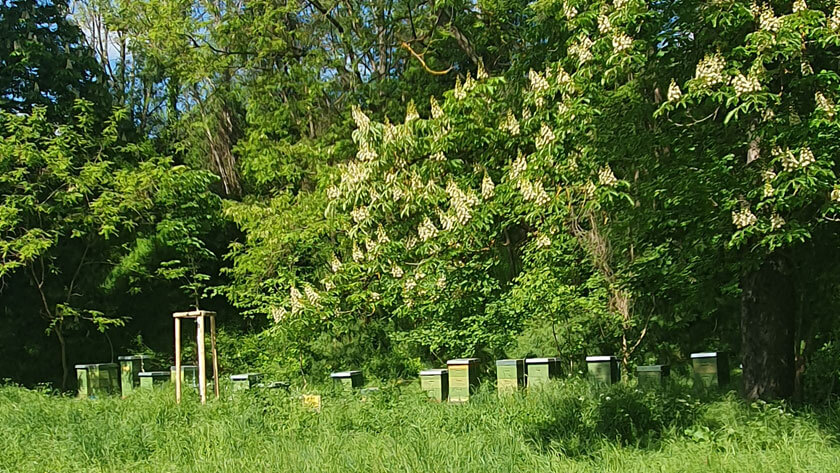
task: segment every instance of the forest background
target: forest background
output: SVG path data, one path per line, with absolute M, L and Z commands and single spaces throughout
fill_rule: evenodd
M 840 10 L 831 1 L 749 3 L 737 0 L 587 1 L 446 0 L 302 1 L 106 0 L 78 1 L 4 0 L 0 7 L 0 378 L 30 385 L 47 381 L 70 390 L 73 363 L 107 361 L 127 352 L 157 352 L 164 361 L 172 352 L 171 312 L 196 307 L 219 312 L 222 369 L 266 372 L 278 377 L 320 379 L 333 369 L 359 368 L 380 378 L 407 377 L 456 357 L 560 356 L 568 373 L 579 371 L 584 355 L 617 354 L 626 368 L 653 362 L 682 365 L 692 351 L 726 351 L 743 367 L 743 394 L 749 398 L 826 400 L 838 379 L 838 223 L 840 211 L 836 101 L 840 93 Z

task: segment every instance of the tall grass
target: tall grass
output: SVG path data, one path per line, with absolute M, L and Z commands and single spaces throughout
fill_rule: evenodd
M 133 472 L 348 472 L 688 472 L 840 472 L 840 447 L 837 442 L 840 409 L 790 411 L 781 405 L 745 404 L 731 395 L 703 400 L 680 388 L 664 393 L 643 392 L 622 386 L 599 391 L 579 381 L 566 381 L 535 390 L 499 398 L 487 388 L 466 405 L 430 403 L 415 387 L 392 387 L 365 397 L 335 393 L 325 395 L 320 413 L 304 408 L 296 395 L 273 391 L 252 391 L 201 406 L 192 396 L 176 406 L 171 391 L 146 392 L 125 399 L 79 400 L 11 386 L 0 388 L 0 472 L 75 472 L 96 471 Z

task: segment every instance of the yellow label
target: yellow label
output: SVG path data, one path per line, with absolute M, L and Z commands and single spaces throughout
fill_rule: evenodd
M 303 395 L 303 405 L 304 407 L 320 411 L 321 407 L 321 395 Z

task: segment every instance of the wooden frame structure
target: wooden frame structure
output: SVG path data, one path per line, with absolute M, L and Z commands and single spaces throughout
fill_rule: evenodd
M 176 402 L 180 403 L 181 397 L 181 319 L 196 319 L 196 340 L 197 346 L 199 391 L 201 403 L 205 405 L 207 396 L 205 338 L 205 319 L 209 317 L 213 373 L 215 398 L 218 399 L 220 395 L 218 369 L 218 357 L 216 343 L 215 312 L 200 310 L 173 313 L 175 346 L 175 376 Z

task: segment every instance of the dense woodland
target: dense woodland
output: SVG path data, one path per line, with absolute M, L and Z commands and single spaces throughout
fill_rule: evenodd
M 838 379 L 840 278 L 840 163 L 836 161 L 840 131 L 840 7 L 829 1 L 642 0 L 372 0 L 78 0 L 2 0 L 0 9 L 0 379 L 72 388 L 72 364 L 109 360 L 120 354 L 146 350 L 172 357 L 171 312 L 194 307 L 219 311 L 222 368 L 260 370 L 288 377 L 321 377 L 331 369 L 353 367 L 383 378 L 405 377 L 454 357 L 560 356 L 571 374 L 585 355 L 616 353 L 626 368 L 654 361 L 682 365 L 692 351 L 728 351 L 743 364 L 743 392 L 748 398 L 826 400 Z

